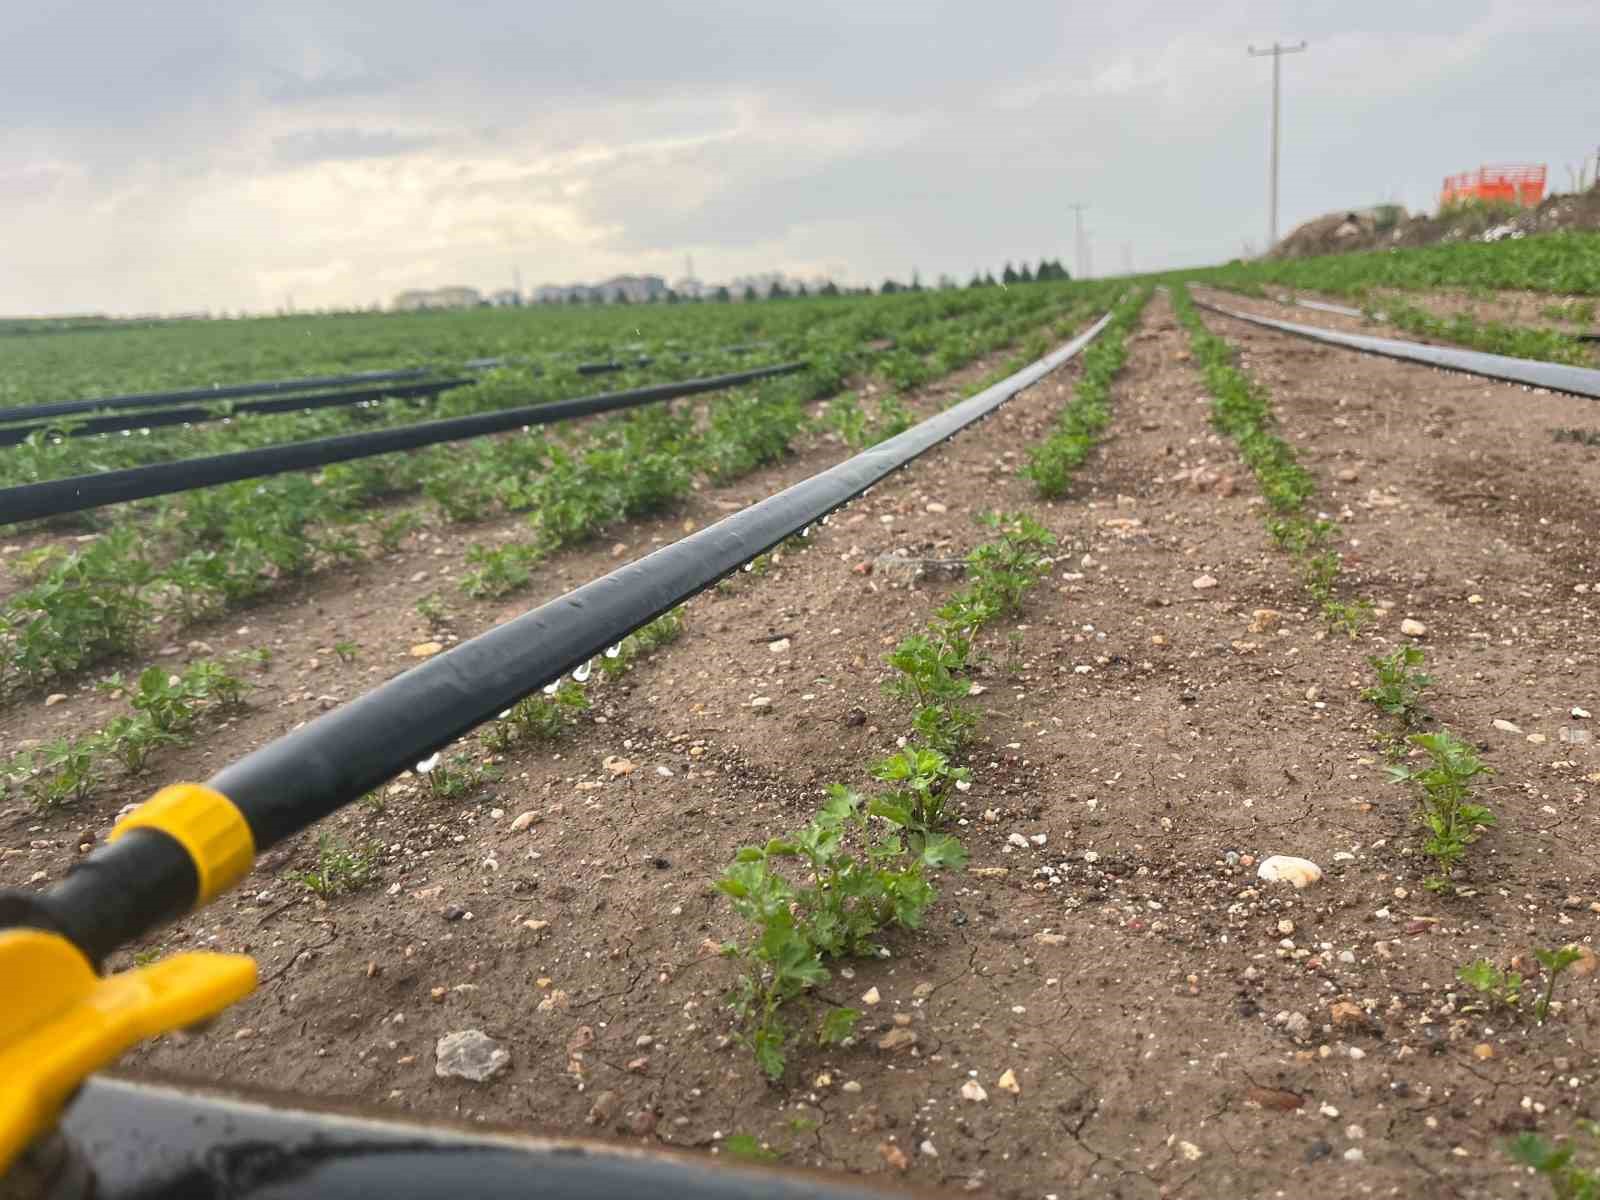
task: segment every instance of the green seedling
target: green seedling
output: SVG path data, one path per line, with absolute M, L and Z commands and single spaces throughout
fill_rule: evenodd
M 890 792 L 874 800 L 870 810 L 873 815 L 883 817 L 923 838 L 945 824 L 945 806 L 954 784 L 970 779 L 971 771 L 952 767 L 940 751 L 912 746 L 890 756 L 872 767 L 873 777 L 894 786 Z
M 1552 1001 L 1557 980 L 1560 975 L 1584 957 L 1583 951 L 1576 945 L 1569 945 L 1554 949 L 1534 949 L 1534 955 L 1545 971 L 1545 985 L 1535 1004 L 1535 1017 L 1541 1025 L 1546 1020 Z
M 460 756 L 444 757 L 438 752 L 417 764 L 415 770 L 426 782 L 432 795 L 442 799 L 454 799 L 472 792 L 494 776 L 494 772 L 474 760 Z
M 1386 657 L 1369 656 L 1367 660 L 1377 673 L 1378 683 L 1362 691 L 1360 696 L 1406 727 L 1415 726 L 1421 714 L 1421 700 L 1423 693 L 1433 682 L 1432 677 L 1420 670 L 1425 660 L 1425 653 L 1420 647 L 1408 644 L 1397 648 Z
M 370 846 L 351 847 L 329 832 L 319 834 L 317 845 L 317 861 L 314 868 L 307 871 L 290 873 L 289 878 L 301 884 L 321 899 L 330 900 L 364 889 L 378 881 L 380 871 L 377 847 Z
M 1436 862 L 1439 872 L 1424 883 L 1432 891 L 1449 891 L 1451 874 L 1464 856 L 1468 846 L 1496 822 L 1492 811 L 1471 799 L 1475 780 L 1491 771 L 1478 757 L 1475 748 L 1443 729 L 1436 733 L 1411 735 L 1407 741 L 1427 754 L 1428 764 L 1417 769 L 1403 764 L 1387 768 L 1392 781 L 1414 784 L 1419 790 L 1419 819 L 1429 833 L 1423 848 Z
M 1600 1200 L 1600 1159 L 1592 1160 L 1588 1166 L 1578 1162 L 1579 1144 L 1573 1139 L 1557 1146 L 1536 1133 L 1521 1133 L 1510 1143 L 1510 1155 L 1518 1162 L 1529 1167 L 1547 1180 L 1554 1200 Z M 1586 1136 L 1591 1150 L 1600 1157 L 1600 1123 L 1581 1119 L 1577 1129 Z
M 85 798 L 92 793 L 100 779 L 97 763 L 102 748 L 99 736 L 81 739 L 59 737 L 34 750 L 14 755 L 7 766 L 6 774 L 20 780 L 22 790 L 39 809 L 54 809 Z
M 355 642 L 347 639 L 335 641 L 332 648 L 334 652 L 341 662 L 348 664 L 354 662 L 359 654 L 360 646 Z
M 741 1025 L 741 1037 L 771 1080 L 782 1078 L 791 1029 L 781 1013 L 784 1006 L 829 979 L 827 960 L 873 953 L 875 936 L 886 927 L 916 928 L 936 894 L 924 875 L 928 868 L 952 864 L 954 857 L 942 843 L 920 855 L 912 853 L 897 833 L 875 838 L 869 827 L 869 806 L 858 794 L 834 784 L 814 819 L 794 835 L 741 849 L 716 886 L 732 899 L 735 911 L 755 927 L 747 941 L 726 943 L 723 954 L 738 961 L 742 970 L 728 1000 Z M 836 1009 L 823 1018 L 818 1035 L 823 1042 L 847 1038 L 860 1014 Z M 778 867 L 786 859 L 802 860 L 810 882 L 796 886 Z
M 777 1161 L 780 1157 L 779 1153 L 764 1146 L 753 1134 L 733 1134 L 723 1139 L 721 1146 L 723 1152 L 731 1157 L 744 1161 L 761 1163 Z
M 615 678 L 625 673 L 638 658 L 674 641 L 681 635 L 684 627 L 683 611 L 681 607 L 662 615 L 629 635 L 620 643 L 604 652 L 597 660 L 606 678 Z
M 1494 1006 L 1513 1011 L 1520 1003 L 1524 981 L 1522 975 L 1515 971 L 1502 971 L 1489 959 L 1479 959 L 1457 968 L 1456 977 L 1482 996 Z
M 474 568 L 463 575 L 460 586 L 467 594 L 475 598 L 499 598 L 525 586 L 531 578 L 531 567 L 540 557 L 534 547 L 523 544 L 514 543 L 493 549 L 475 543 L 467 550 L 466 559 Z
M 408 510 L 379 521 L 375 529 L 378 545 L 384 553 L 396 553 L 410 535 L 422 527 L 423 521 L 419 514 Z
M 437 632 L 449 624 L 451 617 L 442 599 L 432 592 L 418 599 L 415 605 L 415 610 L 427 623 L 430 629 Z

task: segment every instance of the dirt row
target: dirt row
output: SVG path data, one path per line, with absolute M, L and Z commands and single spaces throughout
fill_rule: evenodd
M 1347 588 L 1378 603 L 1378 619 L 1356 640 L 1328 633 L 1267 535 L 1250 474 L 1208 425 L 1208 398 L 1168 304 L 1158 296 L 1134 334 L 1109 436 L 1068 500 L 1042 505 L 1015 470 L 1069 395 L 1064 371 L 859 501 L 774 565 L 693 601 L 683 638 L 593 693 L 595 714 L 556 748 L 514 752 L 497 783 L 464 801 L 435 800 L 412 777 L 328 823 L 340 838 L 385 847 L 378 886 L 324 905 L 281 875 L 315 856 L 309 837 L 266 858 L 243 889 L 155 943 L 253 952 L 267 982 L 205 1035 L 161 1038 L 129 1063 L 437 1114 L 715 1149 L 729 1134 L 754 1134 L 792 1165 L 843 1168 L 1000 1195 L 1505 1195 L 1528 1186 L 1502 1154 L 1507 1134 L 1527 1127 L 1563 1134 L 1592 1107 L 1600 1050 L 1595 976 L 1563 979 L 1560 1009 L 1544 1027 L 1465 1011 L 1456 966 L 1593 937 L 1600 924 L 1600 761 L 1579 711 L 1600 711 L 1597 454 L 1549 442 L 1548 427 L 1576 423 L 1580 402 L 1354 354 L 1207 317 L 1274 395 L 1283 429 L 1347 533 Z M 782 1087 L 770 1087 L 737 1043 L 722 998 L 733 972 L 707 945 L 740 933 L 711 882 L 740 846 L 801 825 L 830 781 L 868 788 L 867 767 L 909 732 L 909 712 L 881 692 L 886 648 L 924 623 L 951 585 L 870 569 L 880 554 L 954 558 L 984 539 L 973 517 L 995 507 L 1032 513 L 1061 539 L 1053 570 L 1017 624 L 986 636 L 973 786 L 958 799 L 969 872 L 945 881 L 924 930 L 885 939 L 891 956 L 838 970 L 822 994 L 869 1010 L 857 1046 L 797 1049 Z M 459 565 L 464 538 L 329 576 L 203 635 L 208 649 L 275 647 L 253 709 L 197 746 L 162 759 L 148 783 L 200 775 L 395 672 L 431 633 L 411 606 Z M 1405 617 L 1425 624 L 1434 718 L 1484 747 L 1499 826 L 1472 850 L 1458 897 L 1428 894 L 1408 797 L 1384 780 L 1364 657 L 1396 646 Z M 664 520 L 618 530 L 614 543 L 552 561 L 529 595 L 495 605 L 458 604 L 448 636 L 465 636 L 839 457 L 820 445 Z M 131 793 L 64 816 L 2 818 L 5 883 L 57 877 Z M 482 1029 L 511 1053 L 511 1068 L 484 1085 L 434 1076 L 437 1038 Z M 98 701 L 78 692 L 65 704 L 0 715 L 0 737 L 96 718 Z M 1274 852 L 1311 857 L 1327 877 L 1302 893 L 1256 880 L 1255 863 Z M 362 646 L 349 665 L 326 651 L 341 637 Z

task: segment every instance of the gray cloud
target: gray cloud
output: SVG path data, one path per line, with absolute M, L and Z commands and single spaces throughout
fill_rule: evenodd
M 340 128 L 302 130 L 276 137 L 271 145 L 275 161 L 287 166 L 303 166 L 325 162 L 336 162 L 404 155 L 439 144 L 441 138 L 423 134 L 403 134 L 393 130 L 370 130 Z
M 1554 179 L 1593 146 L 1587 117 L 1600 36 L 1589 2 L 1482 0 L 1408 6 L 1369 0 L 1313 8 L 1270 0 L 1220 0 L 1204 9 L 1138 0 L 1116 5 L 1030 0 L 988 6 L 954 1 L 623 0 L 580 6 L 485 0 L 469 7 L 414 0 L 327 5 L 319 0 L 167 0 L 155 5 L 60 1 L 0 8 L 0 43 L 8 47 L 7 119 L 0 131 L 0 217 L 8 231 L 0 311 L 272 308 L 291 291 L 299 304 L 369 303 L 405 286 L 444 283 L 586 278 L 628 268 L 676 275 L 689 252 L 704 276 L 768 269 L 845 272 L 856 280 L 966 272 L 1011 258 L 1072 257 L 1071 202 L 1084 201 L 1098 269 L 1120 269 L 1126 245 L 1139 267 L 1219 260 L 1263 239 L 1269 66 L 1244 54 L 1246 43 L 1306 37 L 1312 49 L 1285 62 L 1283 226 L 1334 207 L 1391 199 L 1429 205 L 1442 175 L 1493 160 L 1549 161 Z

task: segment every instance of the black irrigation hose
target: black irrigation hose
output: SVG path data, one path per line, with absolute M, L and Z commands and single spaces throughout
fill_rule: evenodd
M 0 525 L 53 516 L 230 482 L 316 468 L 340 462 L 539 425 L 713 391 L 803 370 L 805 363 L 789 363 L 747 371 L 407 425 L 399 427 L 261 447 L 255 449 L 116 470 L 0 489 Z
M 1600 370 L 1481 352 L 1329 330 L 1247 314 L 1196 299 L 1195 306 L 1234 319 L 1297 336 L 1371 354 L 1473 374 L 1519 384 L 1600 400 Z
M 204 423 L 243 413 L 281 413 L 353 405 L 392 399 L 430 398 L 444 391 L 473 383 L 472 379 L 458 378 L 345 391 L 246 401 L 215 409 L 203 407 L 165 407 L 137 413 L 86 418 L 64 426 L 50 421 L 14 426 L 0 426 L 0 447 L 22 444 L 35 432 L 81 437 L 123 431 Z
M 1348 306 L 1322 301 L 1297 297 L 1280 303 L 1288 303 L 1305 308 L 1353 318 L 1361 318 L 1365 316 L 1362 310 Z
M 908 463 L 984 417 L 1081 351 L 1110 321 L 1109 313 L 1069 343 L 1004 380 L 866 451 L 449 650 L 226 767 L 207 784 L 235 804 L 250 827 L 257 854 L 390 779 L 736 570 L 784 539 L 808 528 Z M 0 924 L 27 924 L 60 931 L 95 960 L 174 916 L 195 893 L 193 868 L 184 852 L 166 838 L 128 838 L 97 848 L 49 892 L 0 892 Z
M 0 409 L 0 421 L 44 419 L 81 413 L 258 396 L 377 384 L 424 377 L 430 372 L 423 368 L 367 372 L 348 375 L 315 377 L 295 380 L 256 382 L 218 387 L 202 387 L 164 392 L 156 392 L 58 402 L 22 407 Z
M 646 1195 L 656 1200 L 905 1200 L 915 1194 L 879 1180 L 678 1150 L 640 1143 L 533 1134 L 504 1126 L 479 1128 L 379 1110 L 377 1106 L 337 1106 L 293 1096 L 187 1080 L 148 1080 L 101 1074 L 89 1078 L 59 1124 L 66 1143 L 92 1179 L 91 1187 L 25 1190 L 20 1180 L 10 1179 L 16 1195 L 92 1195 L 97 1200 L 147 1200 L 163 1196 L 197 1200 L 464 1200 L 579 1200 Z

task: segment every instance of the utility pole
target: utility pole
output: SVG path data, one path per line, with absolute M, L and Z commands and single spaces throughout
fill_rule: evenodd
M 1067 206 L 1075 211 L 1076 217 L 1075 250 L 1075 277 L 1081 279 L 1086 277 L 1085 248 L 1082 220 L 1082 214 L 1087 205 L 1079 203 L 1074 203 Z
M 1284 54 L 1301 52 L 1307 49 L 1307 43 L 1303 41 L 1294 46 L 1287 46 L 1274 42 L 1270 49 L 1257 51 L 1253 46 L 1248 47 L 1249 55 L 1256 57 L 1271 56 L 1273 60 L 1271 130 L 1271 145 L 1269 179 L 1269 222 L 1268 253 L 1278 242 L 1278 174 L 1279 150 L 1280 71 L 1281 58 Z

